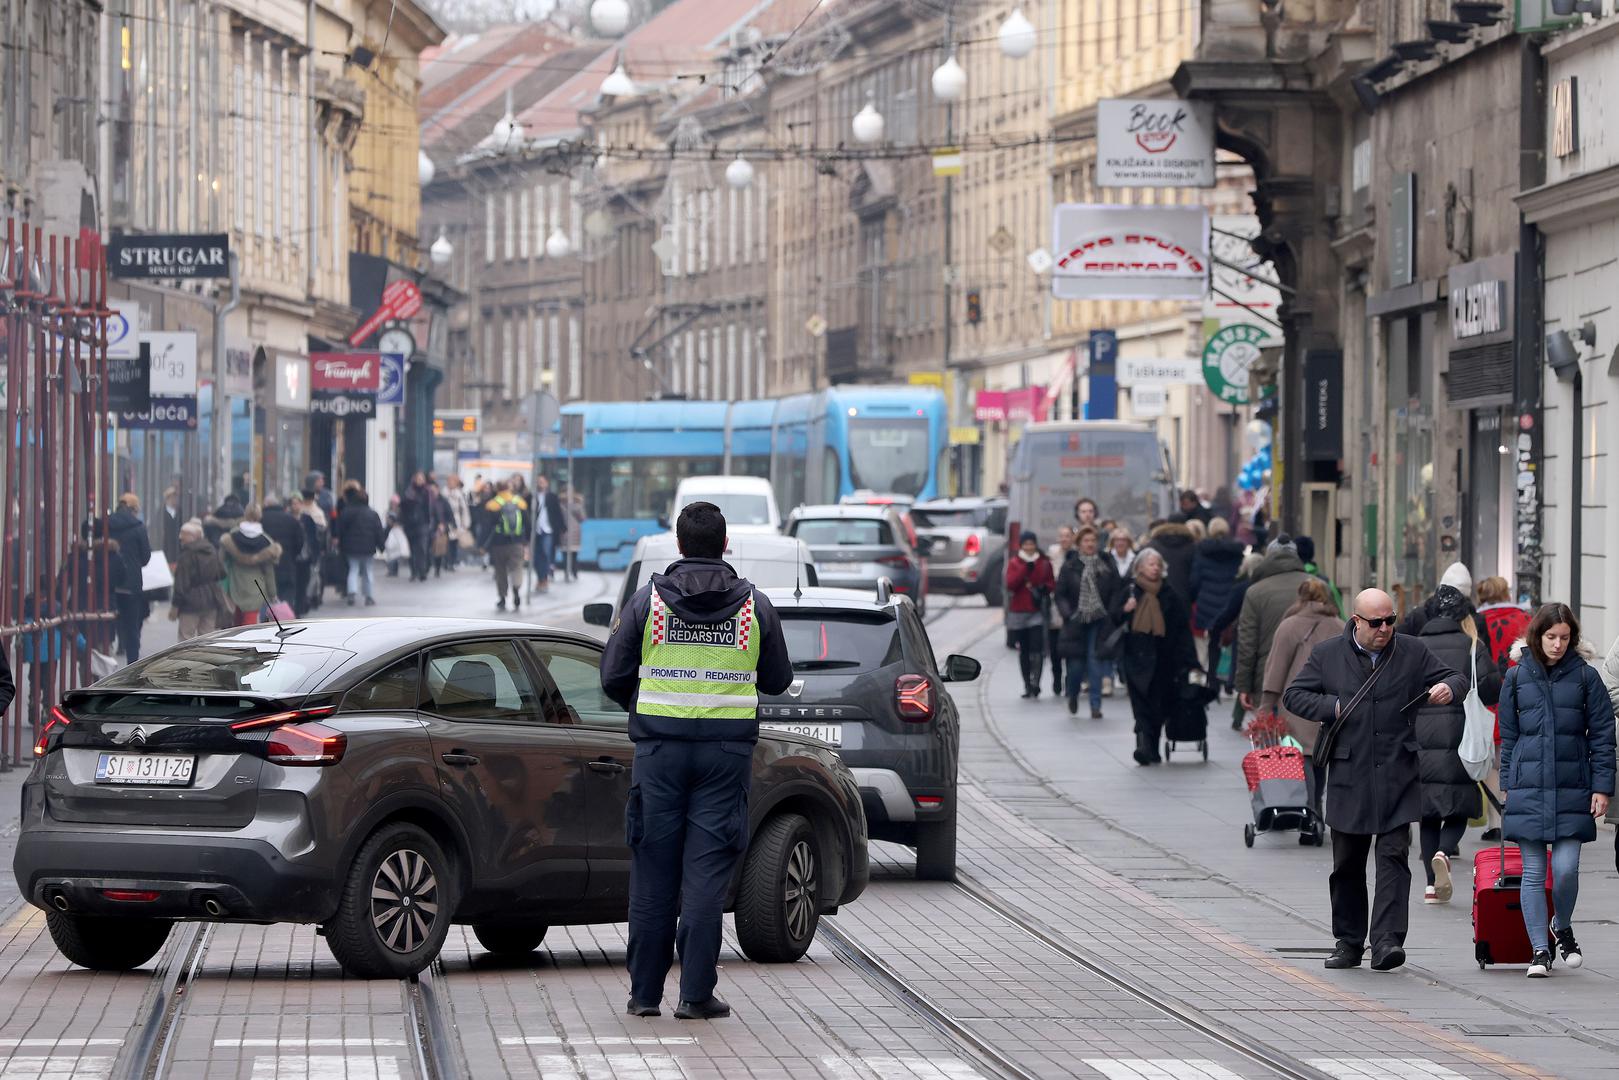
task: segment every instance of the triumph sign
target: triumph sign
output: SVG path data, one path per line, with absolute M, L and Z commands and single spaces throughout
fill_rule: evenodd
M 1098 102 L 1096 181 L 1099 186 L 1174 187 L 1210 187 L 1215 183 L 1214 114 L 1212 103 L 1165 99 L 1104 99 Z
M 1201 300 L 1208 290 L 1210 235 L 1208 212 L 1202 207 L 1061 204 L 1054 209 L 1054 264 L 1052 274 L 1053 297 L 1060 300 Z
M 310 357 L 311 412 L 338 417 L 356 416 L 371 417 L 376 413 L 378 393 L 381 385 L 381 356 L 376 353 L 313 353 Z
M 139 235 L 114 232 L 108 251 L 108 269 L 112 277 L 123 279 L 185 279 L 230 278 L 228 234 Z

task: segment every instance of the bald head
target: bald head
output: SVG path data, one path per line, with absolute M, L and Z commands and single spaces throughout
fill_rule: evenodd
M 1353 605 L 1354 630 L 1357 642 L 1369 652 L 1380 652 L 1386 648 L 1394 635 L 1395 610 L 1393 600 L 1387 593 L 1377 589 L 1366 589 L 1356 596 Z

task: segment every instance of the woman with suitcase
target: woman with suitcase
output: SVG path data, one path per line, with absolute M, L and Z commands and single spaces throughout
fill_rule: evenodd
M 1615 785 L 1615 713 L 1597 669 L 1587 662 L 1588 648 L 1580 640 L 1579 623 L 1566 604 L 1543 605 L 1531 619 L 1518 665 L 1507 672 L 1499 705 L 1504 794 L 1503 835 L 1518 844 L 1522 854 L 1521 908 L 1533 952 L 1528 977 L 1545 978 L 1552 968 L 1546 905 L 1547 845 L 1550 849 L 1556 942 L 1567 966 L 1579 967 L 1583 959 L 1571 925 L 1578 892 L 1581 845 L 1596 838 L 1596 820 L 1604 816 Z

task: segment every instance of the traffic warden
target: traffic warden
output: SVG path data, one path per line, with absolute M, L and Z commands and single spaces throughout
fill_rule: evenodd
M 794 677 L 780 622 L 768 600 L 723 560 L 728 538 L 723 513 L 711 502 L 693 502 L 682 509 L 675 527 L 680 559 L 634 594 L 613 626 L 600 666 L 605 693 L 630 712 L 629 733 L 635 744 L 633 780 L 626 811 L 626 838 L 632 853 L 627 964 L 632 985 L 626 1012 L 635 1016 L 659 1016 L 664 983 L 677 947 L 682 963 L 677 1019 L 709 1019 L 728 1016 L 731 1008 L 715 994 L 723 912 L 731 880 L 749 841 L 748 801 L 753 751 L 758 737 L 757 696 L 786 692 Z

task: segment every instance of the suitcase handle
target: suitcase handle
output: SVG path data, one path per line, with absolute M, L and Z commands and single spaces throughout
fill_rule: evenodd
M 1479 786 L 1488 801 L 1502 817 L 1499 846 L 1500 855 L 1497 886 L 1501 886 L 1508 876 L 1505 872 L 1506 862 L 1506 843 L 1504 833 L 1504 800 L 1493 792 L 1486 783 L 1480 782 Z

